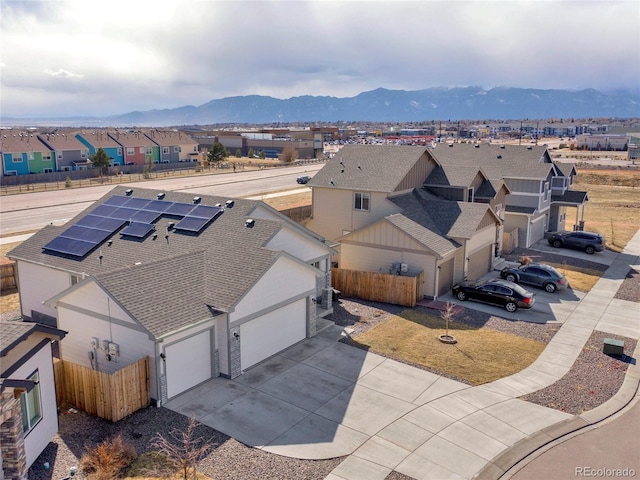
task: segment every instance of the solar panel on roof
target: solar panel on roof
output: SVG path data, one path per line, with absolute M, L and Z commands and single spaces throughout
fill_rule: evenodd
M 219 215 L 224 210 L 220 207 L 213 207 L 201 205 L 197 205 L 193 210 L 189 212 L 188 216 L 191 217 L 203 218 L 212 219 Z
M 92 214 L 97 216 L 106 217 L 111 217 L 109 216 L 119 208 L 117 206 L 109 205 L 102 204 L 90 212 Z
M 46 251 L 47 250 L 79 257 L 83 257 L 90 251 L 97 246 L 97 244 L 84 241 L 71 239 L 58 236 L 43 247 Z
M 126 203 L 128 203 L 131 198 L 132 197 L 129 197 L 116 195 L 109 198 L 103 202 L 103 205 L 121 206 L 125 204 Z
M 146 199 L 132 197 L 128 197 L 128 202 L 121 206 L 123 206 L 127 208 L 142 209 L 146 209 L 145 208 L 150 202 L 150 200 Z
M 180 216 L 184 216 L 188 214 L 192 210 L 194 209 L 194 205 L 190 204 L 180 203 L 174 203 L 168 208 L 163 212 L 166 214 Z
M 180 230 L 198 233 L 210 220 L 206 218 L 188 217 L 184 217 L 174 228 Z
M 98 216 L 91 214 L 89 214 L 79 220 L 75 225 L 83 226 L 114 232 L 124 224 L 124 220 L 115 219 L 111 218 Z
M 110 218 L 114 218 L 118 219 L 127 220 L 131 219 L 139 210 L 134 209 L 130 208 L 122 207 L 116 210 L 109 215 Z
M 132 222 L 147 223 L 152 223 L 162 214 L 159 212 L 144 210 L 140 210 L 134 214 L 131 218 Z
M 60 237 L 85 241 L 92 243 L 100 243 L 110 236 L 111 232 L 78 225 L 74 225 L 69 228 L 59 235 Z
M 133 222 L 121 231 L 121 235 L 125 235 L 140 238 L 144 237 L 156 228 L 153 224 Z
M 152 200 L 145 206 L 145 210 L 151 211 L 164 212 L 173 205 L 173 202 L 169 202 L 157 200 Z

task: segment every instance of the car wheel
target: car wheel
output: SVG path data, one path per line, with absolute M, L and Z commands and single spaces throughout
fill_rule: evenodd
M 558 240 L 554 240 L 556 241 L 553 241 L 552 246 L 556 248 L 560 248 L 562 246 L 562 242 Z
M 556 285 L 552 283 L 547 283 L 544 288 L 545 288 L 546 291 L 550 293 L 554 293 L 556 290 Z
M 457 296 L 458 299 L 462 301 L 466 301 L 467 299 L 467 294 L 463 291 L 459 291 L 456 296 Z
M 512 313 L 516 311 L 517 310 L 517 306 L 516 303 L 512 302 L 507 302 L 505 306 L 505 308 L 508 312 Z
M 585 248 L 585 252 L 590 255 L 594 253 L 595 251 L 594 247 L 592 246 L 588 246 Z
M 508 274 L 505 278 L 508 281 L 516 283 L 516 278 L 514 274 Z

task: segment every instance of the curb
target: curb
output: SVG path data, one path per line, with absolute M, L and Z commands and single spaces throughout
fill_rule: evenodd
M 521 440 L 498 455 L 487 464 L 474 476 L 474 480 L 508 480 L 515 474 L 538 456 L 553 447 L 589 429 L 594 429 L 599 424 L 625 409 L 634 399 L 639 392 L 640 382 L 640 364 L 637 362 L 629 365 L 622 385 L 616 394 L 606 402 L 595 408 L 574 417 L 550 426 Z M 640 342 L 637 343 L 633 358 L 638 359 L 640 352 Z

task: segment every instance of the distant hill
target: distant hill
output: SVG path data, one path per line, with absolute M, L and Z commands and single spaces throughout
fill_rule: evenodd
M 623 91 L 611 93 L 604 93 L 591 89 L 576 91 L 531 89 L 500 87 L 486 90 L 479 87 L 449 88 L 438 87 L 414 91 L 379 89 L 361 93 L 354 97 L 341 98 L 326 96 L 301 96 L 284 99 L 256 95 L 229 97 L 213 100 L 199 106 L 186 106 L 170 109 L 138 111 L 92 120 L 91 124 L 154 126 L 205 124 L 224 123 L 251 123 L 255 124 L 305 122 L 365 121 L 376 122 L 407 122 L 437 120 L 451 120 L 577 118 L 640 118 L 640 96 L 638 92 Z M 68 123 L 71 119 L 58 119 Z M 4 119 L 3 123 L 8 124 L 10 119 Z

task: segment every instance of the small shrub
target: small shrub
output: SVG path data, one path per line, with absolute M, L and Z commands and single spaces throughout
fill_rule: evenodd
M 121 434 L 111 439 L 106 440 L 92 448 L 86 448 L 86 452 L 82 456 L 80 462 L 81 467 L 90 480 L 111 480 L 119 477 L 123 471 L 131 465 L 137 456 L 135 449 L 132 445 L 124 441 Z
M 72 181 L 70 177 L 68 175 L 65 180 L 65 188 L 71 188 L 72 186 Z

